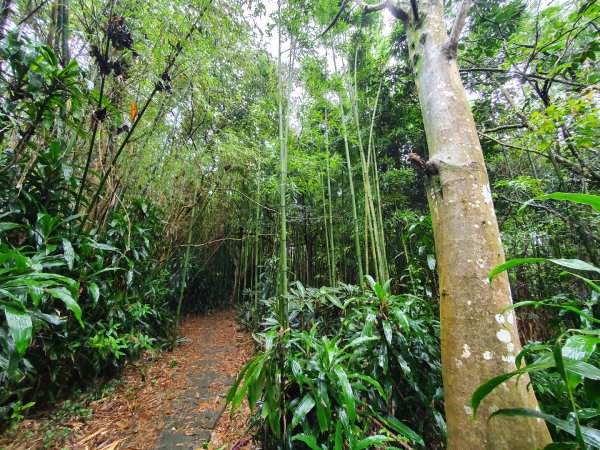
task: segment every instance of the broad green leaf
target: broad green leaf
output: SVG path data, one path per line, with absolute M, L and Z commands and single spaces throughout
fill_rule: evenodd
M 588 194 L 566 193 L 558 192 L 554 192 L 556 193 L 547 194 L 536 197 L 534 200 L 546 200 L 550 199 L 555 200 L 564 200 L 572 202 L 577 203 L 588 205 L 595 209 L 596 211 L 600 212 L 600 196 Z M 530 203 L 531 202 L 527 202 L 521 209 Z
M 13 338 L 15 345 L 20 356 L 24 355 L 28 347 L 32 337 L 32 329 L 33 327 L 31 318 L 28 313 L 19 310 L 15 308 L 5 307 L 5 313 L 7 322 L 10 333 Z
M 497 376 L 479 386 L 472 395 L 471 400 L 471 404 L 473 411 L 473 416 L 476 417 L 478 408 L 482 400 L 493 390 L 498 386 L 507 380 L 515 376 L 525 373 L 543 370 L 553 367 L 555 367 L 555 363 L 553 359 L 547 359 L 542 362 L 537 362 L 520 369 Z
M 389 321 L 385 320 L 382 322 L 383 332 L 387 343 L 391 345 L 392 343 L 393 334 L 391 326 Z
M 595 291 L 600 294 L 600 285 L 599 285 L 593 281 L 587 278 L 571 272 L 566 271 L 561 273 L 561 275 L 566 274 L 568 274 L 577 278 L 581 280 L 587 284 Z
M 82 320 L 82 313 L 81 309 L 79 305 L 70 292 L 66 288 L 62 287 L 54 287 L 52 288 L 46 288 L 45 291 L 53 297 L 61 300 L 66 305 L 68 309 L 72 311 L 82 328 L 84 327 Z
M 377 283 L 375 281 L 370 275 L 365 275 L 365 277 L 369 283 L 370 286 L 373 291 L 375 292 L 375 287 Z
M 28 288 L 29 295 L 35 307 L 38 308 L 44 292 L 43 284 L 26 278 L 25 283 Z
M 314 407 L 315 405 L 315 401 L 311 394 L 306 394 L 299 403 L 294 413 L 291 424 L 292 429 L 297 426 Z
M 427 262 L 428 266 L 431 271 L 435 270 L 436 266 L 436 259 L 434 255 L 432 254 L 428 254 L 427 257 Z
M 520 265 L 541 262 L 550 262 L 570 269 L 586 271 L 592 271 L 600 273 L 600 268 L 598 268 L 593 265 L 583 261 L 575 259 L 560 259 L 538 258 L 516 258 L 508 261 L 498 266 L 491 271 L 488 277 L 491 282 L 497 275 L 506 270 Z
M 585 313 L 579 309 L 573 306 L 569 305 L 560 304 L 543 301 L 522 301 L 509 306 L 502 310 L 501 315 L 511 310 L 521 307 L 531 306 L 538 307 L 545 306 L 567 310 L 574 312 L 589 321 L 592 322 L 600 323 L 600 320 L 593 317 Z
M 356 347 L 366 342 L 375 341 L 379 339 L 378 337 L 374 336 L 360 336 L 360 337 L 353 339 L 347 344 L 344 346 L 341 352 L 344 353 L 349 349 L 353 347 Z
M 91 282 L 88 287 L 93 300 L 93 304 L 96 305 L 100 297 L 100 290 L 97 284 L 93 282 Z
M 239 394 L 239 390 L 238 388 L 240 384 L 243 380 L 246 373 L 251 366 L 255 363 L 255 358 L 249 362 L 243 367 L 234 383 L 230 389 L 226 399 L 226 403 L 232 403 L 235 398 L 239 395 L 243 398 L 244 393 Z M 241 399 L 235 408 L 235 402 L 232 406 L 232 414 L 238 408 L 241 403 Z M 262 356 L 261 354 L 257 358 Z
M 568 337 L 562 347 L 562 354 L 563 358 L 580 361 L 587 361 L 596 348 L 596 344 L 600 342 L 600 338 L 596 338 L 591 336 L 576 334 Z
M 383 399 L 387 402 L 387 397 L 381 385 L 378 381 L 371 377 L 363 374 L 355 373 L 351 373 L 353 374 L 349 374 L 349 378 L 356 378 L 366 382 L 370 384 L 377 389 L 377 390 Z
M 318 445 L 316 440 L 313 436 L 309 435 L 303 433 L 292 437 L 292 441 L 300 441 L 306 444 L 310 449 L 315 450 L 322 450 L 322 448 Z
M 64 238 L 62 240 L 64 253 L 64 257 L 68 267 L 70 271 L 71 269 L 72 271 L 73 267 L 75 256 L 74 250 L 70 241 Z
M 404 312 L 400 310 L 395 310 L 395 314 L 403 329 L 405 334 L 408 335 L 410 331 L 410 324 L 409 320 Z
M 415 432 L 395 417 L 390 415 L 385 417 L 379 415 L 374 413 L 375 417 L 387 426 L 393 430 L 400 435 L 411 440 L 411 441 L 419 444 L 424 445 L 423 439 Z
M 374 435 L 363 439 L 359 441 L 353 446 L 353 450 L 362 450 L 368 448 L 372 446 L 374 447 L 381 446 L 385 442 L 392 441 L 392 438 L 380 435 Z
M 596 367 L 591 364 L 581 361 L 566 361 L 565 366 L 567 370 L 583 377 L 588 378 L 594 380 L 600 380 L 600 369 Z
M 326 294 L 325 297 L 333 304 L 337 307 L 341 309 L 343 309 L 344 306 L 343 305 L 334 295 L 330 294 Z
M 20 225 L 15 223 L 5 222 L 0 222 L 0 233 L 2 233 L 19 227 Z
M 501 409 L 493 413 L 490 418 L 498 415 L 507 416 L 522 416 L 540 418 L 554 425 L 560 429 L 576 437 L 576 427 L 575 423 L 568 421 L 559 419 L 554 416 L 537 411 L 525 408 L 511 408 L 509 409 Z M 582 426 L 581 431 L 584 440 L 587 445 L 596 447 L 600 447 L 600 430 Z
M 354 393 L 345 371 L 341 366 L 337 365 L 333 367 L 333 371 L 335 374 L 340 384 L 341 389 L 344 403 L 350 422 L 353 423 L 356 417 L 355 402 Z
M 342 425 L 341 421 L 337 421 L 335 431 L 335 435 L 334 450 L 343 450 L 344 444 L 343 446 L 344 442 L 342 432 Z

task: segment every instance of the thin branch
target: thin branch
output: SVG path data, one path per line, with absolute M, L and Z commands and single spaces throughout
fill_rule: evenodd
M 513 129 L 528 128 L 527 124 L 522 123 L 519 123 L 515 124 L 511 124 L 503 125 L 493 128 L 491 128 L 483 130 L 484 133 L 488 133 L 501 131 L 509 129 Z
M 371 5 L 367 4 L 362 1 L 358 1 L 358 5 L 363 8 L 363 13 L 368 14 L 374 12 L 380 11 L 387 8 L 394 18 L 404 21 L 405 23 L 408 19 L 408 12 L 404 10 L 395 4 L 393 0 L 384 0 L 379 3 L 375 5 Z M 417 18 L 418 16 L 418 10 L 413 8 L 413 12 Z
M 319 37 L 323 37 L 326 33 L 336 25 L 341 15 L 344 11 L 347 5 L 349 0 L 343 0 L 338 11 L 336 15 L 328 27 L 321 33 Z
M 24 23 L 35 14 L 44 6 L 48 3 L 49 0 L 44 0 L 42 3 L 35 8 L 22 19 L 17 23 L 17 26 L 21 26 Z
M 272 212 L 277 212 L 276 210 L 269 207 L 261 204 L 242 192 L 233 188 L 217 188 L 213 190 L 216 191 L 231 191 L 239 194 L 257 205 L 262 208 Z
M 509 75 L 516 75 L 522 78 L 527 79 L 534 79 L 546 81 L 550 81 L 575 87 L 580 88 L 584 88 L 597 89 L 592 86 L 588 86 L 583 84 L 561 79 L 551 78 L 547 76 L 522 72 L 511 69 L 488 68 L 480 67 L 472 67 L 458 70 L 462 73 L 478 72 L 499 73 Z
M 413 16 L 415 23 L 418 22 L 419 18 L 419 14 L 418 5 L 416 0 L 410 0 L 411 9 L 413 13 Z
M 456 18 L 451 32 L 446 43 L 447 49 L 452 52 L 456 52 L 461 33 L 466 23 L 466 20 L 473 0 L 463 0 L 460 6 L 458 14 Z

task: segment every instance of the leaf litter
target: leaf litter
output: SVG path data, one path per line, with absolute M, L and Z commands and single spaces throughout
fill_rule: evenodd
M 242 367 L 253 355 L 253 341 L 250 333 L 241 329 L 235 318 L 235 310 L 228 310 L 200 317 L 189 317 L 183 321 L 179 334 L 184 338 L 173 352 L 145 352 L 137 362 L 126 365 L 119 381 L 100 398 L 91 400 L 85 394 L 80 400 L 92 416 L 86 420 L 74 415 L 57 414 L 66 402 L 31 415 L 21 422 L 17 430 L 0 436 L 0 450 L 15 450 L 67 449 L 80 450 L 146 450 L 158 448 L 161 435 L 170 424 L 166 418 L 176 416 L 185 419 L 178 430 L 186 436 L 197 436 L 206 431 L 195 428 L 195 415 L 223 408 L 227 392 L 223 386 L 212 383 L 208 387 L 194 386 L 194 380 L 204 369 L 234 378 Z M 222 449 L 258 449 L 247 432 L 251 413 L 246 405 L 231 416 L 228 406 L 210 431 L 210 442 L 197 448 Z M 207 402 L 205 390 L 211 397 Z

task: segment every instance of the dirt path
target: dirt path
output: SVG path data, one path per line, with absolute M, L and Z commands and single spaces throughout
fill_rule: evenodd
M 252 355 L 252 335 L 241 330 L 235 319 L 234 310 L 185 320 L 181 329 L 181 336 L 187 339 L 173 352 L 160 353 L 155 359 L 151 354 L 124 370 L 124 381 L 109 395 L 85 405 L 93 411 L 90 419 L 85 421 L 73 416 L 63 419 L 57 424 L 49 412 L 24 421 L 18 433 L 0 438 L 0 449 L 36 449 L 51 448 L 121 450 L 218 448 L 223 445 L 230 447 L 244 437 L 248 411 L 243 411 L 232 418 L 224 412 L 226 395 L 240 368 Z

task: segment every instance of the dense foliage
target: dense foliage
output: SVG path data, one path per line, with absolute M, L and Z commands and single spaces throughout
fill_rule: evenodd
M 119 370 L 143 350 L 176 346 L 181 316 L 238 304 L 242 323 L 255 332 L 259 353 L 243 370 L 228 398 L 236 409 L 246 397 L 256 418 L 251 428 L 272 448 L 444 448 L 446 432 L 440 346 L 440 283 L 432 216 L 427 202 L 429 152 L 414 74 L 415 63 L 403 23 L 387 14 L 365 13 L 359 2 L 334 0 L 270 2 L 205 0 L 135 2 L 130 0 L 4 0 L 0 5 L 0 419 L 2 428 L 16 423 L 30 409 L 69 395 L 74 386 L 93 384 Z M 509 270 L 514 307 L 496 314 L 516 319 L 524 349 L 515 358 L 530 365 L 489 381 L 473 394 L 473 412 L 498 384 L 529 373 L 542 411 L 504 410 L 491 415 L 532 415 L 548 421 L 553 438 L 572 448 L 598 445 L 600 399 L 598 361 L 598 215 L 600 114 L 598 61 L 600 4 L 593 0 L 483 0 L 474 3 L 456 55 L 483 150 L 507 263 L 489 276 Z M 457 17 L 462 2 L 446 1 L 447 18 Z M 279 40 L 279 49 L 267 52 L 264 43 Z

